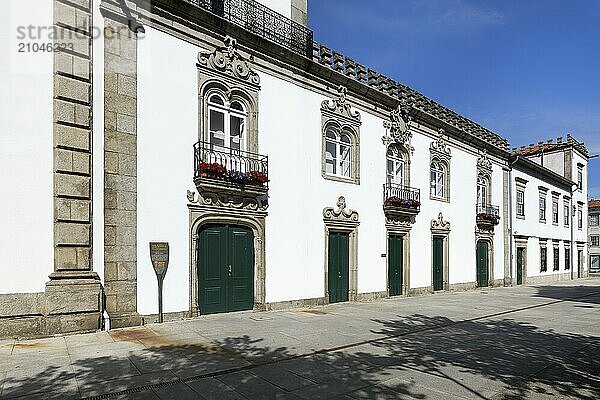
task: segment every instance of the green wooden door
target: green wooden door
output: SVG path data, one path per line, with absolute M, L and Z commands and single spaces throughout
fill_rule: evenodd
M 524 248 L 518 247 L 517 248 L 517 265 L 516 269 L 517 269 L 516 273 L 517 279 L 517 285 L 522 285 L 523 281 L 523 268 L 524 252 Z
M 390 235 L 388 239 L 388 275 L 389 295 L 392 296 L 402 294 L 403 275 L 403 236 L 397 235 Z
M 250 229 L 243 227 L 223 225 L 206 227 L 201 230 L 199 235 L 198 258 L 198 291 L 200 310 L 201 314 L 206 314 L 253 309 L 254 257 L 253 234 Z
M 485 241 L 477 241 L 476 260 L 477 265 L 476 269 L 477 285 L 479 287 L 484 287 L 488 286 L 488 243 Z
M 328 251 L 328 279 L 329 303 L 348 301 L 349 281 L 349 234 L 337 232 L 330 232 L 329 236 Z
M 433 284 L 434 290 L 443 290 L 443 238 L 439 237 L 433 237 Z

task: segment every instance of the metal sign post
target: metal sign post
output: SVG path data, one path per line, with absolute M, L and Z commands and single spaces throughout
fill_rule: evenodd
M 158 293 L 159 323 L 163 323 L 163 301 L 162 297 L 163 291 L 163 281 L 167 271 L 169 260 L 169 242 L 149 242 L 150 250 L 150 256 L 154 270 L 156 274 L 158 282 Z

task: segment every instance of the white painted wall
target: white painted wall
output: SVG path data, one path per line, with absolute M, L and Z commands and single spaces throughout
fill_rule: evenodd
M 283 15 L 288 18 L 291 18 L 291 0 L 258 0 L 258 2 Z
M 44 290 L 44 285 L 53 269 L 53 150 L 52 127 L 53 61 L 51 52 L 18 53 L 18 43 L 44 43 L 48 40 L 17 39 L 17 27 L 30 25 L 45 27 L 51 26 L 53 21 L 52 2 L 32 0 L 7 0 L 0 2 L 0 51 L 5 57 L 0 65 L 0 86 L 3 92 L 0 101 L 0 171 L 0 248 L 2 259 L 0 266 L 0 293 L 37 292 Z
M 513 191 L 515 200 L 517 187 L 515 181 L 517 177 L 528 181 L 525 188 L 525 219 L 516 218 L 516 205 L 513 206 L 513 233 L 517 236 L 529 236 L 527 248 L 527 276 L 531 277 L 551 275 L 565 273 L 564 258 L 565 242 L 571 241 L 571 223 L 576 221 L 570 221 L 569 227 L 564 226 L 564 196 L 570 197 L 570 192 L 517 168 L 512 171 L 513 181 Z M 546 223 L 539 222 L 539 199 L 540 195 L 539 186 L 548 188 L 546 196 Z M 546 243 L 547 253 L 547 272 L 540 272 L 540 238 L 548 239 Z M 558 200 L 559 220 L 558 226 L 552 223 L 552 191 L 559 192 L 560 196 Z M 553 240 L 558 241 L 560 254 L 559 271 L 553 271 Z M 516 271 L 516 249 L 513 264 L 514 271 Z
M 146 26 L 146 34 L 143 40 L 138 41 L 138 201 L 137 205 L 138 219 L 138 258 L 138 311 L 142 314 L 157 313 L 157 282 L 149 256 L 149 241 L 168 241 L 170 245 L 170 264 L 164 283 L 164 312 L 189 310 L 189 218 L 186 194 L 187 189 L 193 190 L 193 144 L 197 141 L 198 123 L 198 111 L 197 92 L 198 82 L 196 65 L 199 48 Z

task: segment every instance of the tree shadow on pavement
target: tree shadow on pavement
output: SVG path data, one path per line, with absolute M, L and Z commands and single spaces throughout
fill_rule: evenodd
M 600 344 L 597 337 L 559 333 L 509 319 L 456 322 L 444 317 L 430 317 L 416 314 L 391 320 L 374 320 L 381 326 L 374 332 L 385 337 L 302 356 L 286 347 L 269 346 L 269 338 L 243 335 L 203 344 L 201 335 L 182 338 L 152 335 L 150 330 L 126 330 L 115 342 L 88 353 L 81 349 L 70 354 L 71 366 L 57 365 L 5 378 L 1 398 L 83 398 L 112 393 L 122 398 L 151 399 L 164 398 L 249 399 L 332 398 L 406 399 L 456 398 L 452 395 L 470 398 L 519 399 L 530 397 L 600 399 Z M 121 346 L 128 342 L 141 344 L 136 350 Z
M 560 286 L 557 285 L 553 286 L 536 286 L 537 294 L 536 292 L 535 297 L 539 297 L 560 300 L 568 299 L 570 301 L 593 304 L 600 304 L 600 285 L 588 286 Z

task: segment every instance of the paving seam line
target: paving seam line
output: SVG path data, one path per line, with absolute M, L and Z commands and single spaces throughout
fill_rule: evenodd
M 209 373 L 196 375 L 191 377 L 180 378 L 170 381 L 147 385 L 111 393 L 104 394 L 83 398 L 83 400 L 102 400 L 127 394 L 135 393 L 172 386 L 179 384 L 184 384 L 206 378 L 222 376 L 231 373 L 244 371 L 281 362 L 347 349 L 353 347 L 385 341 L 386 340 L 433 330 L 455 326 L 461 324 L 498 316 L 539 308 L 570 301 L 592 296 L 599 295 L 600 291 L 579 296 L 556 300 L 540 304 L 509 310 L 499 312 L 452 322 L 435 325 L 400 333 L 387 335 L 383 337 L 365 340 L 349 344 L 318 350 L 311 352 L 263 362 L 259 363 L 254 363 L 244 366 L 231 368 Z

